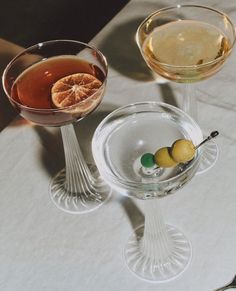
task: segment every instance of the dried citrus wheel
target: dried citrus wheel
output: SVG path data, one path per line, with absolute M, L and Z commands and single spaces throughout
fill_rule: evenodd
M 85 73 L 77 73 L 62 78 L 57 81 L 53 86 L 51 90 L 52 97 L 52 101 L 55 107 L 59 108 L 63 108 L 77 104 L 95 94 L 101 86 L 102 82 L 92 75 Z M 78 109 L 79 111 L 79 104 Z M 92 105 L 93 104 L 89 102 Z

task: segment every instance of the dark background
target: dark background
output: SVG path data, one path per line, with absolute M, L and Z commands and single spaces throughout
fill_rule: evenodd
M 2 38 L 25 47 L 32 45 L 38 42 L 55 39 L 73 39 L 85 42 L 87 42 L 100 31 L 103 26 L 111 19 L 125 4 L 129 2 L 128 0 L 96 0 L 92 1 L 84 0 L 10 0 L 4 1 L 2 0 L 0 7 L 0 38 Z
M 28 47 L 37 43 L 49 40 L 60 39 L 72 39 L 84 42 L 89 42 L 129 1 L 127 0 L 96 0 L 92 1 L 84 0 L 0 0 L 0 77 L 9 61 L 25 47 Z M 4 92 L 0 80 L 0 131 L 15 117 L 17 113 L 10 104 Z

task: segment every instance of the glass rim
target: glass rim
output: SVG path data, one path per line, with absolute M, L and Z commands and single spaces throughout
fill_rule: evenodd
M 86 102 L 91 100 L 98 92 L 102 91 L 106 84 L 108 73 L 108 63 L 106 58 L 102 52 L 97 48 L 94 46 L 81 41 L 65 39 L 54 39 L 56 40 L 52 40 L 40 42 L 29 47 L 24 49 L 20 52 L 8 63 L 3 72 L 2 77 L 2 83 L 3 89 L 8 98 L 12 103 L 17 105 L 20 109 L 23 109 L 32 112 L 50 113 L 53 112 L 57 113 L 58 112 L 73 111 L 73 109 L 77 107 L 81 104 L 85 104 Z M 88 48 L 97 52 L 100 56 L 104 62 L 105 66 L 105 77 L 103 81 L 102 80 L 102 85 L 99 87 L 97 91 L 87 98 L 75 104 L 61 108 L 36 108 L 25 105 L 22 104 L 13 99 L 9 94 L 7 90 L 5 85 L 5 81 L 7 73 L 14 63 L 17 60 L 22 56 L 28 52 L 41 47 L 44 45 L 49 45 L 53 43 L 58 43 L 56 42 L 73 43 L 83 45 Z
M 228 15 L 224 12 L 216 9 L 209 6 L 190 4 L 177 4 L 179 5 L 164 7 L 159 9 L 153 12 L 146 17 L 140 24 L 137 29 L 135 38 L 138 45 L 139 49 L 143 52 L 142 48 L 138 39 L 140 29 L 147 21 L 155 15 L 157 15 L 164 11 L 170 10 L 173 9 L 180 9 L 183 7 L 195 8 L 193 7 L 209 10 L 218 14 L 226 18 L 229 23 L 230 23 L 233 33 L 233 41 L 230 48 L 228 52 L 222 56 L 218 57 L 212 61 L 201 64 L 191 65 L 173 65 L 166 63 L 160 61 L 154 60 L 154 63 L 171 68 L 177 68 L 190 69 L 203 68 L 216 63 L 220 62 L 220 61 L 225 59 L 226 56 L 230 55 L 235 44 L 236 40 L 236 34 L 235 27 L 232 21 Z
M 185 174 L 198 164 L 200 163 L 201 153 L 200 147 L 197 151 L 198 153 L 194 160 L 191 163 L 187 169 L 175 176 L 165 180 L 154 182 L 147 182 L 149 181 L 142 182 L 126 181 L 118 177 L 112 172 L 107 170 L 108 166 L 105 171 L 103 167 L 99 167 L 99 170 L 103 176 L 103 179 L 108 181 L 115 185 L 119 184 L 120 187 L 125 186 L 131 189 L 141 189 L 140 186 L 145 185 L 145 186 L 149 185 L 149 186 L 154 188 L 158 185 L 162 185 L 166 183 L 174 181 Z M 100 123 L 97 127 L 94 133 L 92 140 L 92 153 L 97 152 L 97 147 L 96 136 L 100 136 L 100 131 L 107 121 L 119 112 L 125 109 L 130 108 L 134 106 L 147 105 L 162 106 L 173 110 L 187 117 L 190 121 L 197 129 L 200 133 L 203 138 L 202 132 L 199 126 L 194 119 L 182 110 L 172 105 L 163 102 L 153 101 L 146 101 L 144 102 L 137 102 L 128 104 L 120 107 L 116 109 L 107 115 Z M 97 161 L 96 154 L 94 160 Z M 104 178 L 108 175 L 108 179 Z M 100 163 L 95 162 L 99 165 Z

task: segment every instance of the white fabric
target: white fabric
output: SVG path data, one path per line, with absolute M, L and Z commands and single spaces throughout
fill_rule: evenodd
M 199 109 L 199 124 L 208 131 L 217 129 L 221 133 L 217 140 L 220 150 L 219 160 L 211 170 L 205 174 L 197 176 L 179 192 L 162 200 L 162 207 L 165 212 L 165 221 L 180 228 L 191 241 L 193 248 L 193 257 L 189 268 L 177 279 L 167 283 L 153 284 L 138 279 L 126 268 L 123 256 L 123 248 L 134 227 L 143 222 L 142 202 L 123 197 L 114 192 L 111 200 L 96 211 L 83 215 L 71 215 L 58 210 L 50 200 L 48 193 L 50 178 L 65 164 L 59 129 L 39 128 L 23 122 L 18 118 L 0 133 L 0 290 L 5 291 L 128 291 L 209 291 L 222 285 L 230 280 L 236 272 L 236 155 L 236 100 L 235 95 L 236 73 L 236 50 L 222 70 L 210 79 L 196 84 Z M 157 84 L 151 77 L 150 71 L 143 62 L 134 41 L 134 33 L 140 21 L 154 9 L 179 3 L 175 0 L 161 1 L 145 1 L 133 0 L 90 42 L 100 48 L 107 57 L 110 69 L 106 93 L 102 103 L 98 110 L 75 126 L 82 149 L 87 159 L 92 160 L 90 143 L 94 130 L 103 117 L 118 106 L 139 101 L 152 100 L 169 101 L 163 98 L 163 93 L 170 92 L 176 98 L 177 103 L 181 102 L 181 86 L 173 83 Z M 236 23 L 236 2 L 232 0 L 225 1 L 199 0 L 198 4 L 208 5 L 226 11 Z M 181 3 L 190 3 L 186 0 Z

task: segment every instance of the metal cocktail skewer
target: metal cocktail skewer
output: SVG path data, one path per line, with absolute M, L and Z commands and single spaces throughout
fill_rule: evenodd
M 160 175 L 160 174 L 163 170 L 164 169 L 160 167 L 156 164 L 150 167 L 145 167 L 142 163 L 142 167 L 141 167 L 143 174 L 147 175 L 148 176 L 155 174 Z M 202 142 L 195 146 L 195 150 L 196 150 L 204 144 L 209 141 L 213 138 L 214 138 L 219 135 L 219 132 L 217 131 L 212 131 L 209 136 L 202 141 Z M 151 155 L 150 153 L 149 155 Z
M 211 133 L 211 134 L 199 144 L 196 146 L 195 145 L 195 149 L 197 149 L 208 141 L 212 139 L 213 138 L 214 138 L 219 135 L 219 132 L 218 131 L 214 131 L 212 132 Z

